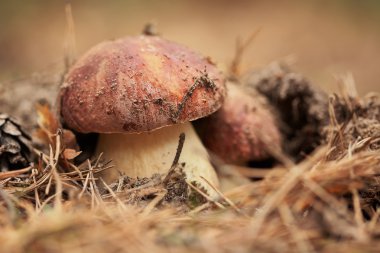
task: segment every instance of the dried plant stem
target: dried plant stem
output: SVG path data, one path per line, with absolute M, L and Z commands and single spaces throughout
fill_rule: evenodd
M 178 147 L 177 148 L 175 156 L 170 169 L 169 170 L 163 181 L 163 184 L 166 185 L 167 185 L 168 181 L 169 181 L 170 177 L 175 170 L 175 169 L 178 165 L 178 162 L 182 151 L 185 140 L 185 133 L 181 133 L 179 137 Z
M 19 175 L 29 172 L 33 167 L 33 165 L 32 165 L 30 166 L 29 166 L 25 168 L 17 170 L 10 171 L 4 172 L 0 172 L 0 180 L 1 180 L 13 177 L 17 177 Z
M 122 209 L 123 210 L 127 210 L 127 208 L 125 204 L 119 199 L 121 198 L 118 198 L 114 191 L 107 185 L 109 184 L 106 184 L 104 180 L 101 177 L 99 178 L 101 182 L 102 182 L 105 187 L 116 201 L 118 204 Z

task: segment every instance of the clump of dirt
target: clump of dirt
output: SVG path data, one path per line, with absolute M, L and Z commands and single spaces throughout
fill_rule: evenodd
M 354 155 L 361 152 L 377 153 L 380 148 L 380 98 L 379 94 L 370 94 L 362 98 L 359 97 L 349 89 L 350 86 L 346 84 L 344 89 L 339 96 L 335 94 L 330 97 L 330 103 L 329 107 L 330 115 L 330 125 L 324 129 L 325 138 L 331 148 L 326 156 L 326 160 L 335 162 Z M 361 199 L 361 211 L 366 219 L 370 219 L 380 204 L 380 190 L 379 183 L 380 177 L 375 175 L 366 182 L 366 187 L 357 191 Z M 355 197 L 351 192 L 344 197 L 351 199 Z M 354 208 L 352 205 L 350 208 Z
M 170 202 L 173 201 L 179 203 L 184 203 L 189 200 L 190 191 L 189 187 L 186 182 L 186 177 L 184 172 L 183 171 L 183 167 L 187 165 L 184 164 L 179 164 L 177 169 L 171 174 L 165 185 L 167 192 L 164 198 L 165 200 Z
M 352 152 L 358 149 L 380 150 L 380 96 L 377 94 L 370 94 L 363 98 L 361 98 L 344 94 L 345 95 L 331 97 L 332 122 L 336 125 L 333 129 L 326 129 L 327 137 L 334 144 L 341 143 L 331 154 L 329 158 L 332 159 L 339 159 L 339 156 L 351 147 Z
M 167 178 L 163 179 L 163 176 L 159 174 L 154 174 L 150 177 L 134 178 L 127 176 L 120 176 L 117 181 L 109 185 L 109 189 L 105 188 L 101 191 L 102 196 L 111 197 L 111 191 L 115 192 L 116 194 L 123 195 L 123 201 L 124 201 L 130 204 L 137 204 L 143 201 L 150 200 L 161 195 L 162 197 L 161 201 L 173 205 L 186 203 L 189 199 L 189 195 L 191 192 L 187 184 L 185 175 L 182 169 L 184 165 L 178 165 L 177 167 Z
M 297 162 L 303 159 L 322 143 L 323 139 L 322 132 L 323 127 L 328 124 L 328 98 L 327 94 L 313 85 L 304 77 L 300 74 L 293 72 L 287 65 L 276 62 L 263 69 L 248 73 L 243 79 L 243 83 L 248 86 L 254 88 L 268 99 L 270 105 L 276 109 L 278 113 L 280 128 L 284 138 L 283 145 L 284 152 L 293 158 Z

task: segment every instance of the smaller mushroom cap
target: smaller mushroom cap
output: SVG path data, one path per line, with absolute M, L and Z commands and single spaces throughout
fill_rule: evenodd
M 221 106 L 225 93 L 224 79 L 213 63 L 208 59 L 182 45 L 154 36 L 142 36 L 130 37 L 101 43 L 90 50 L 74 64 L 67 75 L 61 90 L 60 105 L 62 118 L 67 126 L 77 131 L 85 133 L 93 132 L 102 133 L 134 133 L 151 130 L 204 117 L 214 112 Z
M 220 110 L 208 117 L 201 120 L 197 126 L 202 140 L 207 148 L 216 154 L 226 162 L 236 163 L 239 162 L 246 162 L 252 160 L 260 160 L 268 158 L 268 145 L 273 145 L 274 148 L 281 149 L 281 136 L 272 113 L 266 105 L 264 98 L 257 94 L 250 94 L 251 91 L 247 92 L 240 87 L 232 83 L 227 83 L 227 95 L 224 103 Z

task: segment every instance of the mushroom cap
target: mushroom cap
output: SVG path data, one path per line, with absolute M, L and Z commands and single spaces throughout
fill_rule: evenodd
M 207 148 L 217 155 L 226 162 L 237 163 L 265 159 L 269 157 L 268 144 L 277 150 L 281 149 L 281 135 L 273 114 L 267 104 L 264 97 L 252 91 L 247 91 L 233 83 L 227 83 L 227 94 L 224 104 L 217 112 L 206 118 L 199 121 L 197 127 L 202 140 Z
M 60 93 L 60 112 L 64 122 L 70 128 L 83 133 L 95 132 L 100 133 L 136 133 L 155 129 L 204 117 L 214 112 L 222 105 L 225 94 L 225 88 L 224 79 L 222 75 L 211 61 L 186 47 L 156 36 L 141 35 L 136 37 L 128 37 L 112 41 L 104 42 L 92 48 L 73 65 L 66 77 Z

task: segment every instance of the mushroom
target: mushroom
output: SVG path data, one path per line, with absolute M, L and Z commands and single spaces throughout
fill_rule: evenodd
M 70 128 L 82 133 L 100 133 L 96 153 L 104 152 L 105 156 L 112 159 L 119 170 L 131 177 L 148 177 L 156 173 L 167 173 L 175 156 L 179 135 L 185 132 L 186 139 L 180 157 L 179 163 L 184 165 L 184 171 L 187 182 L 195 182 L 205 189 L 209 194 L 213 191 L 208 182 L 217 186 L 218 180 L 214 169 L 209 161 L 207 152 L 193 128 L 190 121 L 212 114 L 222 105 L 225 94 L 224 78 L 211 61 L 186 47 L 156 36 L 127 37 L 113 41 L 104 42 L 92 48 L 72 66 L 66 77 L 60 93 L 60 113 L 65 124 Z M 116 179 L 119 175 L 116 170 L 106 172 L 102 175 L 107 183 Z
M 268 158 L 271 150 L 281 150 L 281 136 L 274 115 L 266 103 L 265 98 L 251 90 L 247 90 L 240 86 L 231 82 L 227 82 L 227 95 L 225 101 L 220 110 L 208 117 L 197 121 L 197 129 L 205 146 L 225 162 L 230 163 L 239 164 L 254 160 L 258 161 Z

